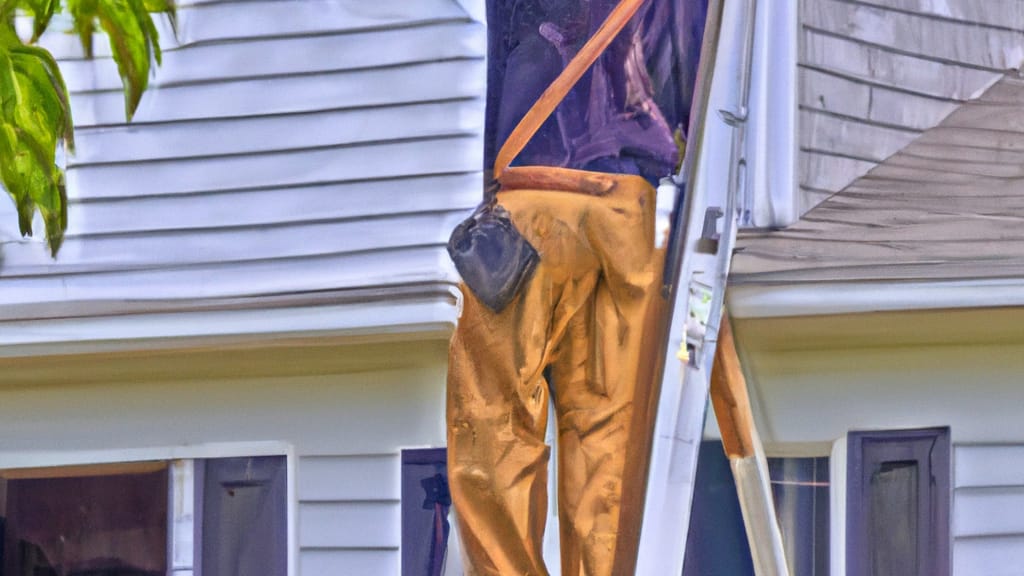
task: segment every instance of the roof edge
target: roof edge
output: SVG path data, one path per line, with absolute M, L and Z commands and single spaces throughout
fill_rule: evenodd
M 735 285 L 730 287 L 726 302 L 733 318 L 762 318 L 864 313 L 890 311 L 1005 307 L 1010 306 L 1024 306 L 1024 278 L 978 279 L 947 281 L 903 282 L 880 281 L 874 282 L 822 282 L 797 285 Z

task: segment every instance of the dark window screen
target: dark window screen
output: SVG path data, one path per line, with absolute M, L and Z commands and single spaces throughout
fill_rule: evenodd
M 402 508 L 402 576 L 441 576 L 446 559 L 447 543 L 450 532 L 448 517 L 451 502 L 448 486 L 446 464 L 446 448 L 405 450 L 402 453 L 402 484 L 401 488 Z
M 886 432 L 852 432 L 849 436 L 847 506 L 847 576 L 948 576 L 950 572 L 950 527 L 949 514 L 950 492 L 950 453 L 949 430 L 937 429 Z
M 156 470 L 143 473 L 104 473 L 103 469 L 90 471 L 89 475 L 4 479 L 6 496 L 2 505 L 3 557 L 0 566 L 2 576 L 161 576 L 166 573 L 168 477 L 167 470 L 158 464 Z

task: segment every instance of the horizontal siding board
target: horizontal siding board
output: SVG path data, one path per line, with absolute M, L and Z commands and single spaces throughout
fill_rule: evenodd
M 815 111 L 806 110 L 801 112 L 799 122 L 801 133 L 801 147 L 810 149 L 879 162 L 887 158 L 906 146 L 918 136 L 919 132 L 906 129 L 896 129 L 875 125 L 852 118 L 845 118 Z
M 400 498 L 400 463 L 398 454 L 377 455 L 304 457 L 299 460 L 297 479 L 297 495 L 300 502 L 318 502 L 369 500 L 396 500 Z
M 130 124 L 122 126 L 95 128 L 81 128 L 76 131 L 76 153 L 68 159 L 71 166 L 106 163 L 251 153 L 335 145 L 442 136 L 481 132 L 483 128 L 483 101 L 476 99 L 454 100 L 363 109 L 332 110 L 273 116 L 189 121 L 149 125 Z
M 805 29 L 803 33 L 801 65 L 904 91 L 943 99 L 964 100 L 974 97 L 999 78 L 999 73 L 943 62 L 939 62 L 866 44 L 855 39 L 818 32 L 812 29 Z M 818 0 L 804 0 L 806 4 Z
M 954 575 L 959 576 L 1024 576 L 1024 534 L 1012 537 L 958 539 L 953 542 L 953 553 Z
M 457 60 L 411 64 L 388 68 L 308 74 L 257 79 L 233 80 L 212 84 L 170 86 L 148 91 L 144 95 L 134 118 L 135 122 L 146 123 L 208 118 L 223 118 L 390 105 L 483 96 L 485 83 L 485 65 L 482 59 Z M 123 95 L 117 91 L 72 94 L 71 101 L 76 126 L 124 124 Z
M 954 537 L 969 537 L 1011 535 L 1024 535 L 1024 496 L 1024 486 L 1010 487 L 957 489 L 954 499 Z
M 87 237 L 70 236 L 66 239 L 55 267 L 65 266 L 110 269 L 129 267 L 177 266 L 189 264 L 227 262 L 254 259 L 303 257 L 327 253 L 353 252 L 427 245 L 440 245 L 447 241 L 448 233 L 466 215 L 461 212 L 411 214 L 379 219 L 361 219 L 339 222 L 304 222 L 285 225 L 265 226 L 225 229 L 221 228 L 126 235 Z M 19 244 L 4 246 L 4 266 L 21 267 L 44 265 L 50 262 L 48 252 L 41 244 Z
M 210 263 L 188 266 L 137 269 L 120 267 L 105 270 L 82 266 L 75 269 L 35 266 L 25 270 L 4 268 L 4 281 L 0 283 L 0 319 L 26 319 L 22 310 L 31 310 L 34 304 L 49 308 L 62 302 L 81 303 L 93 301 L 134 303 L 145 302 L 173 302 L 184 298 L 205 299 L 256 296 L 376 287 L 437 282 L 454 284 L 456 277 L 443 245 L 398 248 L 391 250 L 378 249 L 359 253 L 321 254 L 310 257 Z
M 860 3 L 877 6 L 883 8 L 915 13 L 930 17 L 953 20 L 973 24 L 979 24 L 998 29 L 1013 29 L 1024 32 L 1024 5 L 1018 0 L 891 0 L 856 0 Z
M 479 172 L 428 177 L 416 177 L 331 184 L 319 184 L 260 190 L 241 190 L 207 193 L 198 197 L 189 195 L 147 197 L 77 202 L 71 203 L 72 231 L 77 234 L 142 233 L 148 231 L 166 231 L 310 221 L 352 219 L 362 217 L 379 217 L 397 213 L 434 212 L 471 208 L 481 200 Z
M 276 187 L 322 182 L 336 182 L 479 171 L 482 166 L 482 141 L 477 135 L 459 137 L 391 142 L 308 150 L 293 150 L 255 155 L 201 158 L 104 166 L 81 166 L 68 172 L 69 197 L 76 198 L 86 195 L 93 198 L 128 197 L 136 195 L 167 195 L 208 191 Z
M 400 554 L 398 550 L 313 550 L 307 549 L 300 552 L 299 561 L 300 572 L 302 576 L 341 576 L 345 575 L 386 576 L 393 576 L 399 574 L 400 564 Z
M 802 95 L 800 103 L 801 107 L 907 129 L 924 130 L 936 125 L 957 108 L 957 102 L 946 101 L 915 95 L 812 69 L 802 69 L 801 74 Z
M 300 503 L 298 512 L 300 548 L 362 548 L 399 547 L 401 538 L 400 503 L 396 501 L 378 502 L 308 503 Z
M 950 101 L 942 101 L 873 86 L 871 92 L 871 104 L 868 119 L 876 122 L 919 130 L 929 129 L 937 125 L 958 107 L 957 103 Z
M 865 174 L 875 166 L 875 162 L 840 157 L 814 152 L 804 152 L 800 154 L 801 172 L 801 184 L 809 189 L 839 191 L 859 177 Z
M 406 26 L 420 22 L 469 17 L 454 0 L 375 0 L 371 2 L 364 0 L 304 0 L 300 2 L 283 2 L 279 0 L 260 0 L 239 5 L 225 4 L 206 5 L 182 11 L 179 26 L 179 36 L 182 44 L 268 36 L 311 34 L 326 32 L 352 31 Z
M 158 18 L 161 46 L 168 51 L 197 44 L 245 40 L 271 37 L 350 33 L 391 28 L 402 28 L 456 19 L 469 20 L 469 15 L 453 0 L 378 0 L 371 2 L 360 0 L 259 0 L 236 3 L 213 3 L 201 5 L 181 5 L 178 10 L 178 31 L 176 36 L 164 17 Z M 41 43 L 49 48 L 58 59 L 80 59 L 85 57 L 76 35 L 64 33 L 71 26 L 67 19 L 56 19 L 49 32 L 42 37 Z M 93 43 L 97 57 L 105 57 L 111 54 L 108 41 L 103 35 L 96 34 Z
M 444 22 L 436 24 L 408 29 L 370 31 L 354 34 L 337 34 L 322 36 L 277 38 L 193 46 L 167 51 L 150 84 L 152 89 L 185 83 L 211 82 L 218 83 L 233 79 L 372 68 L 428 61 L 478 57 L 486 52 L 486 30 L 482 24 L 470 22 Z M 60 65 L 69 89 L 73 93 L 102 90 L 116 91 L 121 89 L 121 78 L 111 57 L 98 57 L 92 60 L 62 60 Z
M 955 448 L 955 487 L 960 488 L 968 488 L 998 486 L 1024 486 L 1024 445 L 962 445 Z
M 799 80 L 801 89 L 800 106 L 853 117 L 868 118 L 871 100 L 871 86 L 861 82 L 855 82 L 842 77 L 812 69 L 802 68 L 799 73 Z
M 1019 68 L 1024 57 L 1024 46 L 1020 45 L 1020 32 L 994 29 L 961 22 L 945 21 L 902 12 L 838 0 L 810 0 L 803 3 L 803 22 L 805 26 L 879 46 L 889 47 L 902 52 L 923 56 L 939 61 L 965 64 L 998 72 Z

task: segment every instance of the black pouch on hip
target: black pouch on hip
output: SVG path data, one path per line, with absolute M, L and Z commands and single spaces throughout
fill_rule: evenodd
M 538 253 L 515 227 L 508 212 L 497 203 L 495 197 L 498 183 L 492 183 L 485 194 L 485 200 L 473 214 L 454 229 L 447 244 L 447 250 L 465 284 L 482 303 L 495 312 L 500 312 L 511 302 L 524 284 L 529 280 L 539 261 Z

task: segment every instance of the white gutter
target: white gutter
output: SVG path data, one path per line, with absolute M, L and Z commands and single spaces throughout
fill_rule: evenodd
M 769 318 L 773 317 L 863 313 L 886 311 L 1024 306 L 1024 278 L 1009 279 L 887 282 L 822 282 L 782 285 L 732 285 L 729 290 L 729 311 L 734 318 Z
M 747 156 L 749 162 L 750 183 L 744 203 L 746 209 L 740 224 L 766 228 L 784 227 L 799 219 L 798 170 L 799 137 L 798 128 L 798 63 L 797 59 L 799 28 L 798 2 L 790 0 L 760 0 L 756 16 L 756 30 L 751 66 L 750 116 L 757 120 L 748 123 Z

